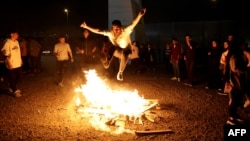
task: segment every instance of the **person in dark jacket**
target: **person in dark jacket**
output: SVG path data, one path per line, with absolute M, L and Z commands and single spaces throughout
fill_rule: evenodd
M 77 52 L 76 52 L 78 55 L 78 60 L 80 68 L 80 70 L 84 69 L 85 70 L 90 69 L 94 69 L 94 65 L 96 64 L 99 59 L 98 58 L 98 50 L 97 43 L 96 39 L 91 36 L 89 30 L 85 29 L 83 31 L 83 37 L 80 41 L 77 47 Z
M 185 37 L 185 41 L 186 41 L 184 45 L 184 58 L 186 66 L 187 74 L 187 82 L 185 83 L 184 84 L 188 86 L 193 86 L 194 82 L 194 77 L 193 79 L 194 71 L 195 55 L 197 46 L 192 39 L 192 36 L 190 34 L 186 34 Z
M 219 46 L 219 44 L 217 40 L 215 39 L 213 39 L 207 53 L 208 61 L 208 69 L 207 84 L 206 89 L 214 88 L 218 89 L 219 88 L 221 79 L 220 78 L 220 68 L 219 70 L 220 62 L 220 58 L 222 53 L 222 49 Z
M 171 49 L 170 61 L 172 65 L 174 74 L 174 77 L 171 78 L 171 80 L 178 80 L 176 81 L 180 82 L 180 76 L 181 78 L 180 71 L 180 67 L 179 63 L 180 64 L 181 55 L 182 51 L 181 53 L 182 48 L 180 44 L 179 43 L 177 38 L 173 38 L 172 40 Z

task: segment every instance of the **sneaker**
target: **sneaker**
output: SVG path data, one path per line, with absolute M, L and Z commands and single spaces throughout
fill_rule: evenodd
M 177 81 L 180 82 L 181 81 L 180 78 L 177 78 Z
M 177 77 L 172 77 L 171 80 L 177 80 Z
M 250 99 L 247 99 L 244 104 L 243 107 L 245 108 L 250 107 Z
M 21 90 L 18 89 L 14 92 L 21 93 Z
M 219 91 L 218 94 L 221 95 L 227 96 L 229 94 L 224 92 Z
M 229 118 L 226 123 L 226 124 L 230 125 L 234 125 L 243 124 L 244 122 L 244 120 L 239 118 L 237 118 L 229 117 Z
M 122 81 L 123 81 L 123 76 L 122 72 L 118 72 L 117 76 L 117 80 Z
M 21 97 L 22 95 L 20 93 L 20 89 L 19 91 L 17 90 L 13 93 L 15 97 Z
M 184 83 L 184 85 L 192 87 L 193 85 L 190 83 Z

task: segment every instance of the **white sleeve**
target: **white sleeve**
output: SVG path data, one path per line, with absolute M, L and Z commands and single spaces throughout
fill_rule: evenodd
M 6 42 L 1 50 L 5 57 L 6 56 L 10 56 L 11 54 L 10 47 L 11 46 L 7 43 Z

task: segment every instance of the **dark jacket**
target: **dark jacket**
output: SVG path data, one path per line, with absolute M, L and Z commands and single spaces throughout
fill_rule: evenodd
M 190 43 L 192 47 L 192 50 L 187 44 L 186 42 L 184 45 L 184 49 L 183 47 L 184 52 L 183 55 L 186 56 L 186 61 L 195 61 L 195 54 L 197 46 L 192 40 Z

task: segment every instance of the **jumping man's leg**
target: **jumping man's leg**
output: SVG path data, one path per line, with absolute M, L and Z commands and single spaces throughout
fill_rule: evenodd
M 123 81 L 123 73 L 126 67 L 128 60 L 128 54 L 125 54 L 123 50 L 122 50 L 120 54 L 120 58 L 119 56 L 120 62 L 119 71 L 117 75 L 117 80 L 122 81 Z

